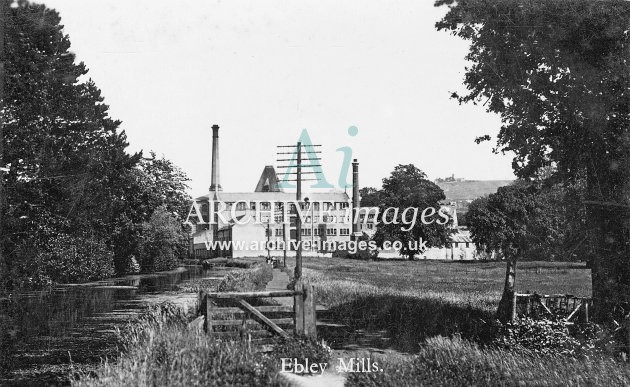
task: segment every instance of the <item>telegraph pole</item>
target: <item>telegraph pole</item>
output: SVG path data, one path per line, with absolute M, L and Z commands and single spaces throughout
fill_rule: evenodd
M 296 163 L 295 165 L 290 164 L 285 166 L 279 166 L 279 168 L 288 168 L 287 172 L 294 167 L 296 168 L 296 179 L 290 179 L 290 181 L 296 181 L 296 204 L 295 208 L 296 240 L 296 251 L 295 280 L 300 280 L 302 276 L 302 254 L 301 233 L 302 227 L 300 215 L 300 207 L 302 203 L 302 181 L 316 181 L 319 179 L 302 179 L 302 173 L 310 173 L 314 174 L 318 172 L 302 172 L 302 143 L 298 142 L 296 146 L 290 145 L 278 146 L 278 148 L 295 148 L 295 152 L 278 152 L 279 155 L 284 154 L 290 154 L 294 155 Z M 311 151 L 305 150 L 305 154 L 317 154 L 322 152 L 320 151 Z M 321 163 L 316 165 L 308 164 L 304 167 L 321 167 Z M 306 157 L 310 160 L 321 160 L 321 158 L 315 157 Z M 294 157 L 290 159 L 279 159 L 276 161 L 293 161 Z M 313 145 L 313 147 L 318 147 L 322 145 Z
M 296 281 L 301 279 L 302 275 L 302 262 L 301 227 L 300 207 L 302 198 L 301 191 L 301 166 L 302 162 L 301 153 L 301 142 L 297 142 L 297 163 L 296 186 L 297 184 L 296 193 L 296 204 L 295 208 L 296 214 L 295 213 L 296 225 L 296 237 L 297 245 L 296 254 L 295 277 Z

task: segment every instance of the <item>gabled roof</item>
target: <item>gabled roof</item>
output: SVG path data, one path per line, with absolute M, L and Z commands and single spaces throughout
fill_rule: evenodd
M 254 191 L 257 192 L 283 192 L 283 189 L 279 187 L 279 180 L 277 176 L 276 171 L 272 165 L 265 166 L 261 175 Z

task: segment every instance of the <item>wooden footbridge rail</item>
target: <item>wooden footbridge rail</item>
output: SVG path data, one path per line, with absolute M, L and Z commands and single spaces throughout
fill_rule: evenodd
M 243 333 L 247 331 L 247 321 L 254 321 L 273 334 L 287 339 L 290 335 L 282 326 L 293 326 L 297 335 L 316 339 L 316 326 L 315 291 L 313 285 L 297 282 L 294 290 L 267 291 L 253 292 L 201 292 L 202 308 L 202 313 L 204 317 L 204 329 L 207 334 L 218 336 L 229 336 L 238 333 L 243 337 Z M 277 298 L 293 297 L 293 306 L 283 305 L 273 305 L 253 306 L 246 299 Z M 265 315 L 265 313 L 278 314 L 292 314 L 291 318 L 272 318 Z M 217 300 L 231 300 L 234 306 L 229 307 L 217 306 Z M 214 331 L 218 327 L 231 327 L 239 327 L 239 331 Z M 253 334 L 261 333 L 261 331 L 247 332 L 249 337 Z

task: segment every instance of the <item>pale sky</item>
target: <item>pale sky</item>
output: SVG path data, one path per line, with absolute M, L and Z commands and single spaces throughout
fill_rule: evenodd
M 220 124 L 221 183 L 225 192 L 252 192 L 265 165 L 276 165 L 276 145 L 294 144 L 305 127 L 315 144 L 322 144 L 324 171 L 329 182 L 336 185 L 344 154 L 336 149 L 349 146 L 360 163 L 360 186 L 378 186 L 397 164 L 414 163 L 432 179 L 453 174 L 469 179 L 512 179 L 511 157 L 491 154 L 493 143 L 474 144 L 475 136 L 498 133 L 500 120 L 479 106 L 461 106 L 449 97 L 452 91 L 462 89 L 467 44 L 454 36 L 435 30 L 434 25 L 446 10 L 433 8 L 433 0 L 397 1 L 366 0 L 350 1 L 252 1 L 62 0 L 39 1 L 59 11 L 77 59 L 86 63 L 89 73 L 103 93 L 113 118 L 122 120 L 132 150 L 153 150 L 172 160 L 189 175 L 192 195 L 206 194 L 211 180 L 211 124 Z M 355 138 L 348 135 L 350 125 L 359 128 Z

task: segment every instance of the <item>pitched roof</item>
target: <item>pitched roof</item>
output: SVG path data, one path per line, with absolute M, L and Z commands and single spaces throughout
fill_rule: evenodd
M 277 176 L 276 171 L 272 165 L 265 166 L 261 175 L 254 191 L 257 192 L 283 192 L 283 189 L 279 187 L 279 180 Z

